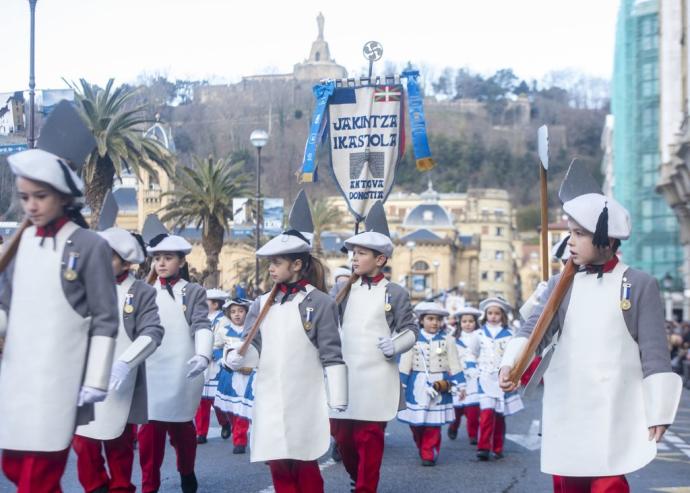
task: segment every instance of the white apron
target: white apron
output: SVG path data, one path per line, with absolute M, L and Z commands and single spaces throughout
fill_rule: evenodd
M 44 247 L 40 246 L 41 238 L 35 236 L 36 227 L 29 227 L 23 235 L 15 259 L 14 275 L 12 283 L 12 301 L 0 375 L 0 449 L 31 451 L 60 451 L 69 447 L 76 425 L 77 401 L 82 382 L 88 348 L 90 317 L 84 318 L 76 313 L 65 297 L 62 285 L 62 256 L 66 241 L 78 226 L 69 221 L 57 232 L 55 249 L 52 238 L 45 238 Z
M 184 280 L 180 280 L 173 287 L 175 299 L 171 297 L 165 288 L 161 288 L 159 280 L 154 285 L 157 291 L 157 302 L 161 324 L 164 328 L 165 332 L 161 345 L 146 361 L 148 412 L 148 419 L 152 421 L 183 422 L 193 420 L 200 401 L 204 383 L 203 372 L 191 380 L 186 377 L 189 370 L 187 363 L 195 354 L 194 337 L 186 320 L 182 302 L 182 290 L 188 283 Z
M 117 391 L 109 390 L 106 400 L 95 404 L 95 420 L 86 425 L 79 426 L 75 434 L 99 440 L 112 440 L 122 435 L 130 413 L 135 388 L 138 369 L 136 368 L 131 370 L 125 380 Z M 119 326 L 114 355 L 114 362 L 131 345 L 132 341 L 124 328 L 123 315 L 123 310 L 127 295 L 135 279 L 130 276 L 117 287 L 118 305 L 121 309 L 119 315 Z
M 620 262 L 611 272 L 598 279 L 596 275 L 583 273 L 576 274 L 561 337 L 544 377 L 542 465 L 542 472 L 566 476 L 608 476 L 626 474 L 641 468 L 656 456 L 656 443 L 648 440 L 642 384 L 643 378 L 638 344 L 631 338 L 619 304 L 622 278 L 627 267 Z
M 343 321 L 341 336 L 343 358 L 348 368 L 348 382 L 349 398 L 348 407 L 345 412 L 332 414 L 331 418 L 386 422 L 394 418 L 398 412 L 400 401 L 400 377 L 396 358 L 387 359 L 377 346 L 379 337 L 391 337 L 391 331 L 385 316 L 385 294 L 388 281 L 384 280 L 377 285 L 369 287 L 358 283 L 352 285 Z
M 282 305 L 277 303 L 271 307 L 261 325 L 262 348 L 255 383 L 255 398 L 252 429 L 250 440 L 251 462 L 285 459 L 308 461 L 317 459 L 327 452 L 330 445 L 330 430 L 324 374 L 318 351 L 306 335 L 298 307 L 306 295 L 301 291 L 291 300 Z M 265 303 L 269 295 L 263 295 L 261 303 Z M 307 286 L 308 293 L 315 288 Z

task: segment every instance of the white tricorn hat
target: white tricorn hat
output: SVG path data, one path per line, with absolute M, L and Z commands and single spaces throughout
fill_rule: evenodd
M 365 219 L 365 231 L 349 238 L 344 242 L 344 246 L 349 250 L 353 250 L 355 245 L 379 252 L 389 259 L 392 256 L 394 248 L 393 243 L 390 238 L 390 234 L 382 202 L 377 200 L 369 211 Z
M 220 289 L 213 288 L 206 290 L 206 298 L 209 300 L 218 300 L 223 301 L 230 297 L 230 294 Z
M 460 309 L 455 312 L 454 316 L 459 319 L 460 318 L 464 315 L 471 315 L 475 317 L 476 318 L 480 318 L 483 313 L 483 312 L 471 306 L 468 305 Z
M 112 227 L 98 233 L 102 237 L 106 240 L 111 248 L 125 261 L 134 264 L 140 264 L 144 262 L 146 257 L 143 246 L 132 233 L 120 228 Z
M 314 228 L 309 204 L 305 192 L 301 190 L 296 199 L 290 212 L 288 220 L 289 229 L 269 241 L 256 252 L 256 256 L 261 257 L 269 257 L 290 254 L 309 253 L 312 249 L 312 243 Z
M 497 307 L 503 310 L 508 315 L 512 310 L 512 308 L 508 302 L 504 299 L 500 297 L 491 297 L 480 302 L 479 308 L 483 314 L 489 307 Z
M 439 302 L 434 302 L 422 301 L 415 306 L 413 311 L 417 317 L 421 319 L 425 315 L 436 315 L 441 317 L 445 317 L 449 315 L 449 313 Z
M 60 192 L 73 197 L 80 198 L 84 196 L 84 185 L 77 172 L 83 165 L 87 157 L 97 144 L 93 135 L 71 102 L 64 100 L 57 104 L 46 120 L 41 130 L 37 143 L 37 148 L 20 152 L 7 157 L 13 173 L 17 176 L 49 184 Z

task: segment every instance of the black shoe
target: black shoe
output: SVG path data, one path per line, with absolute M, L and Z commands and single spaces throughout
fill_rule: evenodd
M 494 459 L 499 460 L 503 458 L 504 458 L 504 454 L 501 452 L 497 452 L 499 453 L 494 453 L 493 456 Z
M 92 491 L 91 493 L 108 493 L 109 489 L 107 484 L 106 484 Z
M 453 429 L 449 427 L 447 431 L 448 436 L 451 440 L 455 440 L 457 437 L 458 431 L 457 429 Z
M 227 440 L 231 435 L 232 430 L 230 424 L 225 424 L 227 425 L 222 426 L 221 434 L 221 438 L 225 440 Z
M 240 445 L 236 445 L 238 446 L 234 446 L 233 450 L 233 454 L 245 454 L 246 452 L 246 446 Z
M 181 484 L 181 489 L 183 493 L 196 493 L 198 489 L 198 485 L 196 477 L 194 472 L 187 475 L 180 474 Z
M 470 438 L 470 442 L 469 440 L 470 445 L 477 445 L 478 441 L 476 438 L 472 438 L 471 440 Z
M 198 436 L 197 437 L 197 444 L 203 444 L 207 443 L 207 439 L 206 436 L 200 436 L 202 435 Z
M 478 450 L 476 455 L 479 460 L 482 461 L 488 461 L 489 459 L 489 451 L 487 450 L 480 450 L 482 449 Z
M 337 444 L 334 444 L 332 448 L 331 454 L 331 458 L 336 462 L 340 462 L 342 461 L 342 457 L 337 446 Z
M 435 461 L 427 460 L 422 460 L 422 465 L 426 467 L 431 467 L 435 466 Z

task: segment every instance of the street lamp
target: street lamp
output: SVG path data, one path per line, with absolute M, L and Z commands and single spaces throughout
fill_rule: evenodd
M 673 287 L 673 282 L 674 280 L 670 273 L 666 273 L 666 275 L 662 279 L 662 289 L 664 294 L 665 304 L 665 316 L 666 320 L 673 320 L 673 303 L 671 291 Z
M 35 37 L 35 11 L 37 0 L 29 0 L 30 10 L 30 69 L 29 92 L 29 123 L 28 146 L 31 149 L 35 147 L 35 73 L 34 69 Z
M 408 288 L 411 294 L 412 290 L 412 278 L 413 256 L 413 251 L 417 244 L 411 240 L 406 242 L 406 246 L 409 251 L 409 265 Z
M 255 197 L 256 206 L 255 245 L 256 250 L 258 250 L 260 246 L 261 224 L 261 191 L 260 187 L 261 167 L 261 149 L 267 144 L 269 137 L 268 133 L 264 130 L 258 129 L 252 132 L 250 136 L 250 140 L 252 144 L 257 150 L 256 194 Z M 260 270 L 259 259 L 260 258 L 256 257 L 255 264 L 255 287 L 258 291 L 260 275 L 259 268 Z

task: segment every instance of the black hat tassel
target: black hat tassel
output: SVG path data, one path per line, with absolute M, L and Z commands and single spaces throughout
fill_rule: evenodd
M 604 248 L 609 245 L 608 226 L 608 208 L 606 203 L 598 219 L 592 241 L 594 245 L 599 248 Z

